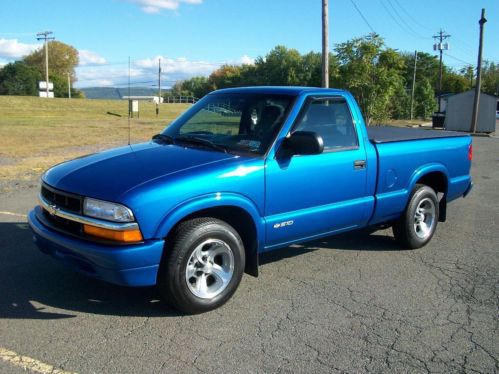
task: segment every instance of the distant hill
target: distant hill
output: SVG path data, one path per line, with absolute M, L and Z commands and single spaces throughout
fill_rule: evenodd
M 84 92 L 86 98 L 91 99 L 103 99 L 120 100 L 124 96 L 128 96 L 128 88 L 124 87 L 119 88 L 113 87 L 88 87 L 79 89 Z M 144 87 L 130 87 L 130 95 L 135 96 L 152 96 L 157 95 L 158 91 L 156 89 Z

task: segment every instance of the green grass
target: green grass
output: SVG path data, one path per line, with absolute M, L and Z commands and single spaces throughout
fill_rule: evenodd
M 58 162 L 110 147 L 126 144 L 128 140 L 128 101 L 112 100 L 64 99 L 45 99 L 34 97 L 0 96 L 0 179 L 34 179 L 45 169 Z M 188 108 L 190 104 L 164 104 L 160 106 L 160 114 L 156 118 L 155 103 L 140 101 L 139 106 L 140 112 L 138 118 L 131 118 L 130 136 L 133 143 L 150 139 L 152 135 L 159 132 L 181 113 Z

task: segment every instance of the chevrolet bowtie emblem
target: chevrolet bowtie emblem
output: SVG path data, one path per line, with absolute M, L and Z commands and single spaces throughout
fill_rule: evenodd
M 57 211 L 58 211 L 58 210 L 57 206 L 52 204 L 48 204 L 46 208 L 50 215 L 55 216 Z

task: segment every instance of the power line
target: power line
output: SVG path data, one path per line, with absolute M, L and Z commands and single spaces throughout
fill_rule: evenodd
M 405 21 L 399 22 L 395 17 L 389 9 L 385 4 L 383 0 L 379 0 L 379 2 L 393 21 L 405 32 L 409 35 L 413 37 L 419 38 L 423 38 L 424 39 L 426 37 L 422 37 L 416 34 L 415 34 L 402 23 Z
M 451 58 L 455 60 L 463 63 L 467 65 L 473 65 L 472 63 L 468 62 L 451 55 L 447 53 L 444 53 L 444 55 Z
M 9 36 L 7 35 L 14 36 L 33 36 L 37 34 L 37 32 L 4 32 L 0 32 L 0 36 Z
M 460 42 L 465 45 L 466 45 L 467 48 L 470 48 L 469 51 L 472 51 L 475 46 L 473 46 L 469 43 L 455 36 L 454 35 L 454 39 Z M 474 53 L 473 51 L 472 53 Z
M 429 31 L 433 30 L 427 26 L 422 24 L 418 21 L 402 6 L 398 0 L 394 0 L 395 2 L 404 13 L 418 26 L 425 29 Z
M 400 14 L 397 10 L 393 5 L 391 1 L 392 0 L 387 0 L 390 7 L 391 7 L 395 14 L 398 18 L 404 25 L 407 29 L 411 31 L 411 33 L 418 37 L 422 39 L 431 39 L 430 37 L 426 37 L 420 34 L 416 31 L 402 18 Z
M 356 4 L 353 0 L 350 0 L 353 5 L 361 17 L 370 29 L 371 29 L 372 33 L 376 33 L 375 31 L 366 18 Z

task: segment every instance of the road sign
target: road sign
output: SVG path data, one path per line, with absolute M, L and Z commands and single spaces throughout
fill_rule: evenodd
M 42 90 L 46 90 L 47 88 L 46 81 L 39 81 L 39 89 Z M 51 82 L 49 82 L 48 88 L 49 90 L 53 90 L 53 83 Z
M 39 97 L 47 98 L 47 92 L 45 91 L 39 91 Z M 48 98 L 54 98 L 54 94 L 53 92 L 49 92 L 48 94 Z

